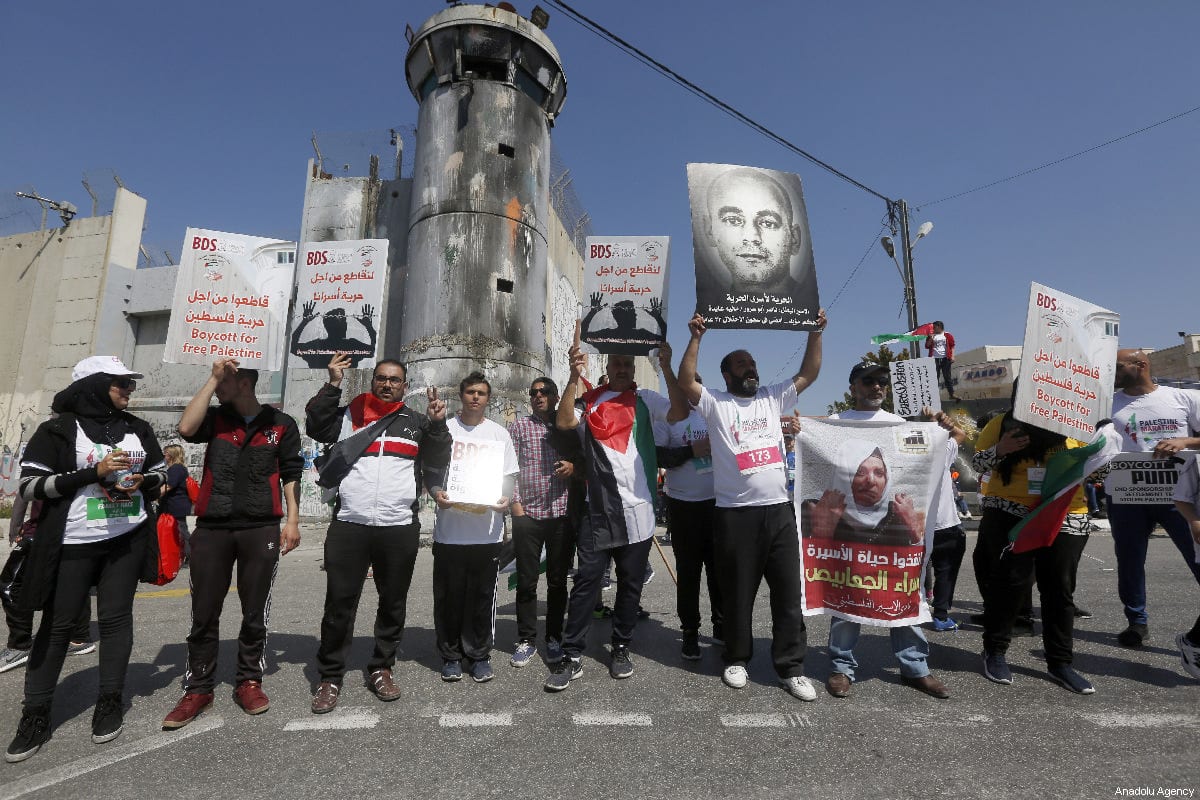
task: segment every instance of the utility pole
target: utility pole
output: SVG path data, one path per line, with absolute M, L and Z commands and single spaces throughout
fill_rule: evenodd
M 907 202 L 902 199 L 898 201 L 900 219 L 902 251 L 904 258 L 904 267 L 902 279 L 904 284 L 905 302 L 908 318 L 909 331 L 913 330 L 919 325 L 916 298 L 915 277 L 913 267 L 912 244 L 909 226 L 909 216 Z M 919 358 L 919 347 L 917 342 L 909 342 L 910 358 Z

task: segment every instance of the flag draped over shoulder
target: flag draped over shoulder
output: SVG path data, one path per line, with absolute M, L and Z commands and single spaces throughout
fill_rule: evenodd
M 930 323 L 918 327 L 907 333 L 903 334 L 881 334 L 870 337 L 873 345 L 882 345 L 900 342 L 922 341 L 928 336 L 933 334 L 933 325 Z
M 1053 543 L 1067 516 L 1073 496 L 1085 477 L 1104 465 L 1121 451 L 1121 439 L 1110 424 L 1097 431 L 1090 444 L 1077 448 L 1061 450 L 1047 459 L 1042 487 L 1042 500 L 1009 534 L 1013 554 L 1049 546 Z

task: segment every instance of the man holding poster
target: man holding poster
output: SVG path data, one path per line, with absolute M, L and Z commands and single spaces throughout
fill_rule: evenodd
M 1112 412 L 1113 423 L 1122 440 L 1122 451 L 1126 453 L 1145 453 L 1149 459 L 1162 459 L 1165 465 L 1182 449 L 1200 447 L 1200 438 L 1194 435 L 1200 428 L 1200 392 L 1158 385 L 1153 381 L 1149 356 L 1140 349 L 1122 349 L 1117 352 L 1114 382 L 1117 391 L 1113 399 Z M 1118 590 L 1129 626 L 1118 635 L 1118 642 L 1125 647 L 1140 647 L 1149 639 L 1145 566 L 1149 536 L 1157 523 L 1165 529 L 1199 582 L 1200 567 L 1195 558 L 1195 547 L 1187 522 L 1171 502 L 1152 503 L 1122 502 L 1125 486 L 1117 486 L 1114 472 L 1106 480 L 1108 509 L 1118 570 Z
M 800 557 L 795 515 L 789 503 L 781 424 L 782 410 L 794 407 L 797 395 L 814 382 L 821 368 L 821 335 L 827 321 L 823 309 L 818 313 L 818 328 L 810 333 L 801 370 L 789 380 L 762 388 L 752 354 L 741 349 L 725 355 L 720 368 L 727 390 L 710 390 L 695 380 L 701 336 L 706 332 L 705 318 L 697 313 L 689 323 L 691 337 L 680 366 L 680 387 L 688 400 L 703 416 L 709 433 L 716 500 L 714 523 L 714 551 L 723 598 L 723 629 L 725 638 L 723 682 L 738 690 L 749 683 L 746 666 L 753 652 L 752 620 L 754 600 L 763 578 L 768 582 L 773 623 L 772 656 L 777 677 L 791 695 L 806 702 L 816 700 L 816 690 L 802 672 L 807 640 L 802 608 Z
M 847 463 L 838 462 L 834 488 L 826 490 L 817 502 L 805 501 L 802 506 L 801 529 L 807 538 L 832 538 L 839 529 L 849 530 L 848 520 L 853 517 L 871 519 L 880 516 L 882 527 L 890 515 L 896 522 L 892 527 L 899 533 L 888 538 L 863 539 L 844 535 L 836 538 L 860 542 L 890 543 L 906 549 L 924 541 L 925 517 L 916 507 L 912 497 L 888 491 L 889 477 L 883 453 L 872 443 L 864 443 Z M 899 664 L 902 683 L 938 699 L 947 699 L 951 694 L 945 684 L 931 673 L 927 663 L 930 644 L 918 625 L 896 625 L 888 628 L 893 652 Z M 881 409 L 886 396 L 888 367 L 861 361 L 851 370 L 849 392 L 854 404 L 853 410 L 831 415 L 833 419 L 901 425 L 904 419 Z M 825 684 L 829 694 L 841 698 L 848 696 L 857 666 L 853 650 L 861 631 L 861 623 L 835 615 L 830 622 L 829 648 L 834 670 Z M 839 454 L 862 440 L 847 437 Z M 957 452 L 957 441 L 952 448 Z
M 417 514 L 417 497 L 435 475 L 439 480 L 449 457 L 451 439 L 445 423 L 445 405 L 431 386 L 426 392 L 428 417 L 405 403 L 406 366 L 391 358 L 375 364 L 370 390 L 342 405 L 342 381 L 353 360 L 348 354 L 338 353 L 327 364 L 329 379 L 306 406 L 306 432 L 316 441 L 332 446 L 326 455 L 318 482 L 335 493 L 334 512 L 324 542 L 326 593 L 317 658 L 320 681 L 310 707 L 315 714 L 332 712 L 338 702 L 364 582 L 370 569 L 379 598 L 374 627 L 374 648 L 367 665 L 367 686 L 381 701 L 394 701 L 401 696 L 391 673 L 405 624 L 407 599 L 419 546 L 420 526 Z
M 490 398 L 490 384 L 481 372 L 473 371 L 459 384 L 460 413 L 447 423 L 453 442 L 444 485 L 430 488 L 438 507 L 433 546 L 433 581 L 435 633 L 443 662 L 442 681 L 460 681 L 463 675 L 462 661 L 467 659 L 469 672 L 475 683 L 489 682 L 494 676 L 489 657 L 493 645 L 498 557 L 503 535 L 503 516 L 510 504 L 519 466 L 508 430 L 483 416 Z
M 817 328 L 818 301 L 816 276 L 800 179 L 796 175 L 761 169 L 717 164 L 688 164 L 688 175 L 696 269 L 697 308 L 710 328 L 763 328 L 801 330 Z

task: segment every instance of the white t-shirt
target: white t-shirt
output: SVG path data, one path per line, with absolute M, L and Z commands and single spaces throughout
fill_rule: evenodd
M 1200 515 L 1200 458 L 1192 457 L 1179 471 L 1179 477 L 1173 493 L 1173 500 L 1185 503 L 1192 503 L 1197 514 Z M 1195 546 L 1195 561 L 1200 564 L 1200 545 Z
M 1122 389 L 1114 393 L 1112 415 L 1114 429 L 1122 436 L 1122 452 L 1152 452 L 1159 441 L 1166 439 L 1190 436 L 1192 430 L 1200 430 L 1200 392 L 1159 385 L 1155 390 L 1145 395 L 1129 396 Z
M 144 497 L 140 491 L 135 491 L 127 498 L 109 489 L 113 499 L 109 498 L 99 484 L 92 483 L 78 490 L 70 502 L 63 538 L 63 544 L 78 544 L 101 541 L 127 533 L 146 520 Z M 76 469 L 82 469 L 96 465 L 115 449 L 122 449 L 130 459 L 130 472 L 140 473 L 144 470 L 145 452 L 140 439 L 130 431 L 117 446 L 91 442 L 77 422 L 76 441 Z
M 945 358 L 947 353 L 947 341 L 944 333 L 936 334 L 931 334 L 932 342 L 932 357 L 937 358 Z
M 499 543 L 503 537 L 503 515 L 490 509 L 455 507 L 445 509 L 438 507 L 434 532 L 434 541 L 443 544 L 461 545 Z M 503 475 L 515 475 L 520 470 L 511 438 L 504 427 L 487 419 L 474 426 L 464 425 L 458 415 L 446 421 L 453 441 L 451 452 L 451 461 L 458 460 L 461 465 L 472 442 L 499 442 L 503 448 Z
M 702 458 L 693 457 L 680 466 L 667 470 L 665 478 L 665 490 L 667 495 L 674 499 L 693 502 L 714 499 L 713 461 L 710 455 Z M 684 420 L 671 424 L 668 429 L 667 447 L 674 448 L 688 446 L 695 442 L 708 439 L 708 431 L 704 418 L 696 409 L 692 409 L 688 417 Z
M 797 396 L 793 381 L 787 381 L 760 388 L 753 397 L 744 397 L 702 386 L 698 409 L 704 418 L 709 432 L 714 470 L 714 485 L 717 507 L 728 508 L 769 505 L 789 502 L 783 438 L 780 420 L 782 407 L 793 407 Z

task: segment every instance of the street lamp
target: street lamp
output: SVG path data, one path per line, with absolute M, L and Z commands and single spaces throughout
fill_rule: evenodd
M 908 209 L 906 201 L 900 200 L 892 204 L 898 209 L 902 247 L 901 252 L 904 259 L 903 267 L 897 256 L 895 244 L 889 235 L 881 238 L 881 246 L 896 265 L 904 287 L 908 323 L 910 332 L 919 326 L 912 253 L 918 241 L 928 235 L 933 230 L 933 222 L 926 221 L 918 227 L 915 239 L 910 239 L 908 220 Z M 910 357 L 915 358 L 919 356 L 919 349 L 916 342 L 910 342 Z

